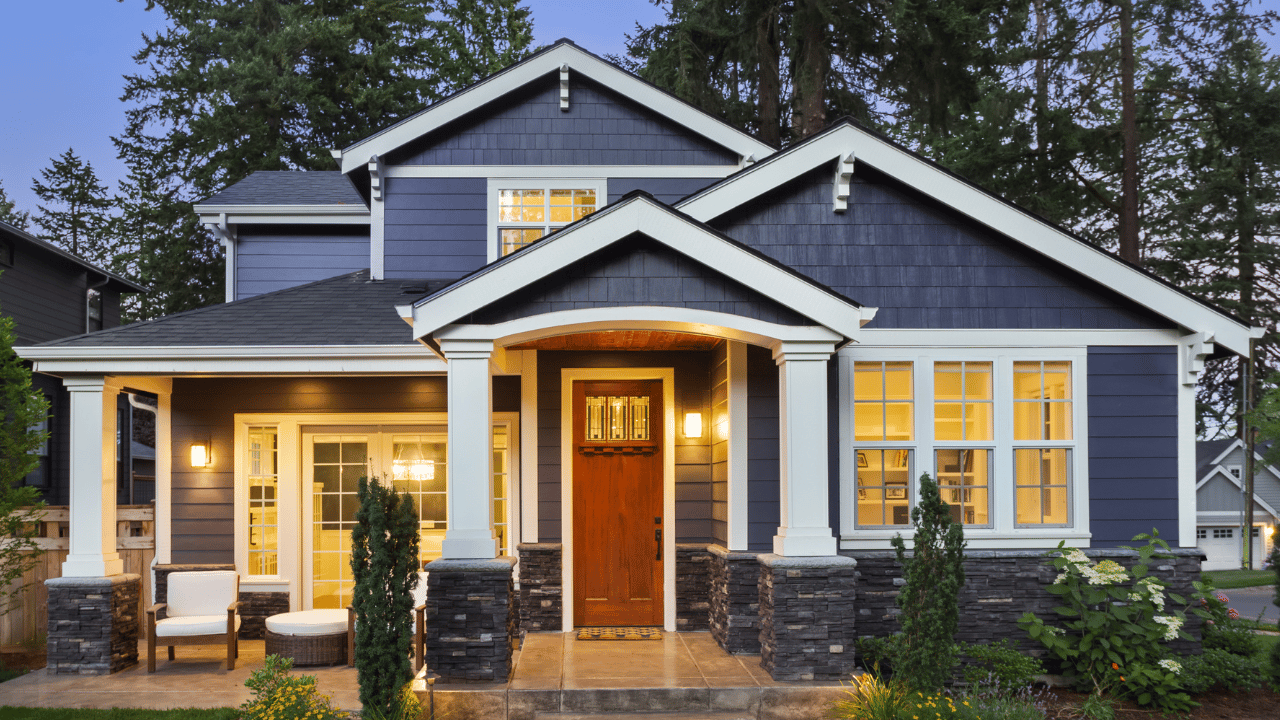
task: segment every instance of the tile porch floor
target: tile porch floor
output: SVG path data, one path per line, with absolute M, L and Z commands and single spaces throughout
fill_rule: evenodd
M 508 718 L 527 720 L 603 712 L 678 713 L 678 717 L 726 717 L 776 720 L 791 717 L 819 717 L 825 704 L 844 692 L 838 683 L 779 683 L 759 667 L 760 656 L 732 656 L 720 649 L 708 632 L 666 633 L 661 641 L 578 642 L 575 635 L 563 633 L 530 633 L 515 658 L 515 675 L 508 683 L 435 684 L 434 692 L 437 711 L 452 718 Z M 223 707 L 240 705 L 250 696 L 243 683 L 263 662 L 263 641 L 244 640 L 235 671 L 224 670 L 219 647 L 179 647 L 177 661 L 169 663 L 161 650 L 155 675 L 145 671 L 145 644 L 140 644 L 140 664 L 111 676 L 55 676 L 39 670 L 0 685 L 0 706 L 91 708 L 132 707 L 138 708 Z M 355 670 L 340 666 L 302 668 L 294 672 L 316 675 L 320 691 L 332 696 L 336 707 L 359 709 Z M 428 699 L 426 686 L 416 681 L 425 705 Z

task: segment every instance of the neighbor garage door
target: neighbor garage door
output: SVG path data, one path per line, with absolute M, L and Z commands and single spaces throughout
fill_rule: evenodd
M 1199 548 L 1206 556 L 1202 570 L 1223 570 L 1238 569 L 1240 565 L 1240 527 L 1200 527 L 1197 542 Z M 1260 566 L 1261 554 L 1260 538 L 1254 537 L 1253 564 L 1255 568 Z

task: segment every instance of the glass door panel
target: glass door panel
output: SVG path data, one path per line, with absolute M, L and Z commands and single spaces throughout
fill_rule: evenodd
M 312 438 L 311 453 L 312 496 L 310 525 L 311 605 L 312 609 L 336 609 L 346 607 L 352 598 L 353 581 L 350 566 L 351 531 L 354 526 L 358 503 L 356 491 L 358 478 L 371 476 L 370 437 L 362 435 L 317 435 Z
M 397 491 L 409 493 L 420 521 L 419 561 L 423 564 L 439 558 L 443 539 L 447 528 L 446 505 L 447 468 L 446 434 L 442 431 L 437 433 L 407 435 L 395 434 L 390 438 L 391 470 L 389 480 Z

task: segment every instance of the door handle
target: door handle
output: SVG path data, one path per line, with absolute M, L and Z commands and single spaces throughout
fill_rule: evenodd
M 655 560 L 660 562 L 662 559 L 662 531 L 660 527 L 655 530 L 655 540 L 658 545 Z

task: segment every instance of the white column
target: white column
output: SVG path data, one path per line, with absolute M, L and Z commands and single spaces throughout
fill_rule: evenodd
M 156 485 L 155 522 L 154 530 L 156 547 L 155 560 L 157 564 L 171 564 L 172 538 L 172 515 L 171 502 L 173 458 L 172 449 L 172 437 L 171 392 L 157 392 L 157 398 L 155 480 Z
M 829 525 L 828 470 L 828 426 L 827 363 L 835 348 L 832 342 L 784 342 L 775 347 L 773 355 L 779 366 L 780 472 L 780 526 L 774 538 L 774 553 L 785 557 L 832 556 L 837 555 L 837 542 Z
M 442 558 L 447 559 L 491 559 L 497 556 L 497 542 L 492 525 L 492 409 L 490 360 L 493 350 L 493 341 L 445 340 L 439 343 L 447 361 L 448 447 L 447 495 L 448 525 L 442 545 Z
M 103 577 L 123 573 L 123 563 L 116 550 L 116 400 L 119 388 L 109 384 L 103 376 L 65 377 L 64 384 L 70 393 L 70 488 L 69 553 L 62 567 L 62 577 Z
M 732 551 L 744 551 L 748 549 L 748 516 L 749 502 L 748 479 L 748 454 L 747 449 L 749 441 L 748 422 L 747 346 L 741 342 L 727 341 L 727 404 L 728 426 L 727 463 L 728 486 L 727 513 L 727 535 L 728 549 Z

